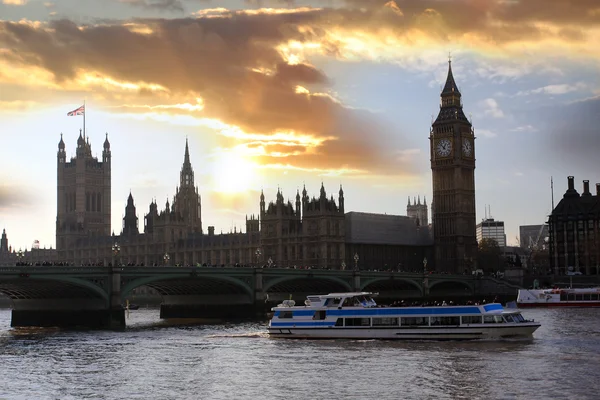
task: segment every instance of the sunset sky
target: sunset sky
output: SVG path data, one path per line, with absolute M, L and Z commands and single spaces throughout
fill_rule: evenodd
M 245 215 L 258 214 L 260 189 L 264 189 L 267 201 L 274 201 L 278 186 L 291 201 L 304 183 L 310 196 L 318 196 L 321 183 L 336 199 L 340 184 L 344 186 L 346 210 L 406 215 L 407 196 L 426 196 L 429 204 L 432 192 L 428 137 L 432 119 L 439 111 L 439 94 L 446 77 L 450 52 L 455 79 L 462 93 L 465 113 L 472 118 L 476 136 L 476 198 L 478 222 L 489 204 L 493 218 L 506 221 L 508 243 L 515 244 L 519 225 L 543 223 L 551 210 L 550 176 L 554 177 L 556 204 L 566 189 L 568 175 L 574 175 L 579 192 L 584 178 L 600 183 L 600 2 L 596 0 L 394 0 L 314 0 L 0 0 L 0 229 L 5 228 L 12 248 L 29 248 L 36 238 L 42 246 L 55 247 L 57 145 L 63 132 L 68 157 L 73 156 L 83 117 L 66 117 L 66 113 L 87 102 L 86 127 L 93 153 L 100 157 L 106 132 L 112 149 L 112 230 L 120 234 L 127 196 L 132 192 L 143 231 L 143 217 L 154 197 L 161 208 L 174 197 L 188 137 L 192 165 L 202 198 L 202 224 L 224 232 L 244 227 Z

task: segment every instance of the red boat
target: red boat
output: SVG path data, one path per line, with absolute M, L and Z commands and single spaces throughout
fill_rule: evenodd
M 517 306 L 521 308 L 534 307 L 600 307 L 600 287 L 592 288 L 565 288 L 561 289 L 557 288 L 553 289 L 520 289 L 518 293 L 517 302 Z

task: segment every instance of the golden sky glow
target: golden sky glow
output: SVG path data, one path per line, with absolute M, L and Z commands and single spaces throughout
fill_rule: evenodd
M 504 132 L 537 132 L 543 130 L 530 121 L 517 126 L 518 114 L 506 110 L 511 95 L 523 101 L 521 110 L 536 104 L 531 96 L 569 96 L 571 102 L 598 96 L 600 86 L 577 75 L 600 69 L 600 8 L 595 0 L 532 0 L 512 1 L 490 0 L 334 0 L 328 3 L 285 7 L 282 2 L 265 0 L 263 8 L 226 1 L 187 1 L 158 2 L 103 0 L 105 7 L 84 19 L 62 4 L 3 0 L 0 28 L 0 115 L 5 117 L 52 109 L 61 104 L 76 104 L 84 99 L 90 110 L 120 121 L 126 133 L 130 125 L 150 130 L 159 125 L 166 135 L 181 129 L 199 141 L 197 153 L 216 169 L 205 189 L 220 193 L 216 200 L 258 189 L 267 180 L 284 173 L 296 181 L 334 176 L 338 182 L 373 180 L 373 187 L 427 189 L 427 136 L 431 113 L 436 113 L 438 88 L 445 78 L 447 53 L 452 52 L 456 76 L 473 116 L 482 141 L 501 138 Z M 416 86 L 424 91 L 435 89 L 419 122 L 410 120 L 419 110 L 412 109 L 425 100 L 414 93 Z M 47 134 L 57 135 L 64 129 L 57 127 Z M 136 17 L 122 17 L 137 12 Z

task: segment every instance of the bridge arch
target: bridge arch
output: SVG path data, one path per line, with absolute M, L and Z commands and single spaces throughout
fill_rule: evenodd
M 407 283 L 412 286 L 417 290 L 422 293 L 422 287 L 419 283 L 412 279 L 404 278 L 392 277 L 387 276 L 385 277 L 379 277 L 367 279 L 363 281 L 361 279 L 361 290 L 365 290 L 369 286 L 381 282 L 394 282 Z
M 133 289 L 145 285 L 153 287 L 153 284 L 173 282 L 184 279 L 187 283 L 198 284 L 213 282 L 221 282 L 229 284 L 240 289 L 251 298 L 254 294 L 254 289 L 245 282 L 240 279 L 228 276 L 200 275 L 180 274 L 175 273 L 171 274 L 158 276 L 147 276 L 134 279 L 128 282 L 121 290 L 121 298 L 125 299 Z
M 33 276 L 28 276 L 30 277 L 5 280 L 0 283 L 0 292 L 13 300 L 23 297 L 35 298 L 38 291 L 47 297 L 49 291 L 54 291 L 58 293 L 72 292 L 76 295 L 83 295 L 87 292 L 94 297 L 100 298 L 108 304 L 109 300 L 108 290 L 86 279 L 76 277 L 60 276 L 56 277 L 46 276 L 39 277 Z M 2 286 L 7 283 L 11 284 L 11 289 Z M 21 288 L 19 283 L 24 283 Z M 52 282 L 52 286 L 47 284 Z
M 326 282 L 332 283 L 339 287 L 345 291 L 352 291 L 353 289 L 349 283 L 342 279 L 334 276 L 309 275 L 310 274 L 306 276 L 295 276 L 293 275 L 276 278 L 267 282 L 263 286 L 263 290 L 265 293 L 276 287 L 288 282 L 292 284 L 295 281 L 300 284 L 300 282 L 313 282 L 317 284 L 321 283 Z
M 429 287 L 429 294 L 434 295 L 438 294 L 441 295 L 445 295 L 450 294 L 455 295 L 459 294 L 466 295 L 470 296 L 474 294 L 474 289 L 472 285 L 467 282 L 460 280 L 437 280 L 430 282 Z

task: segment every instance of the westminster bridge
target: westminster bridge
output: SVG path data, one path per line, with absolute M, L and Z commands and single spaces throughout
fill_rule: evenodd
M 516 296 L 519 286 L 489 277 L 465 275 L 431 274 L 385 271 L 258 268 L 247 267 L 227 268 L 199 267 L 100 267 L 19 266 L 0 268 L 0 292 L 12 300 L 12 315 L 11 326 L 78 326 L 103 329 L 125 329 L 125 312 L 123 305 L 134 289 L 143 286 L 151 287 L 162 296 L 160 318 L 185 318 L 253 316 L 264 311 L 274 304 L 291 296 L 300 304 L 310 294 L 356 291 L 379 292 L 379 298 L 388 301 L 403 299 L 448 299 Z

